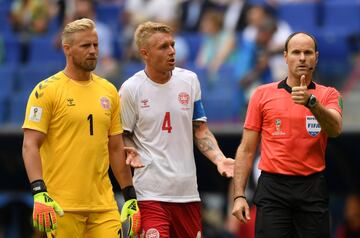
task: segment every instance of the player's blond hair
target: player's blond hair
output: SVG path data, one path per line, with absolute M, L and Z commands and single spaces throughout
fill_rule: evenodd
M 142 47 L 146 46 L 148 39 L 154 34 L 160 32 L 160 33 L 164 33 L 173 34 L 173 29 L 167 25 L 166 24 L 149 21 L 148 21 L 139 25 L 136 30 L 134 34 L 134 41 L 139 51 Z
M 81 18 L 83 19 L 76 20 L 71 22 L 66 25 L 62 33 L 61 40 L 62 38 L 62 44 L 71 44 L 73 40 L 73 39 L 72 35 L 77 32 L 82 31 L 91 30 L 95 29 L 95 24 L 93 20 L 86 18 Z

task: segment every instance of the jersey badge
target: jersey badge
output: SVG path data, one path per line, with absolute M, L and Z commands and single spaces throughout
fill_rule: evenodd
M 338 104 L 341 109 L 342 111 L 343 109 L 343 100 L 341 96 L 339 96 L 338 99 Z
M 272 135 L 277 136 L 282 136 L 286 134 L 287 133 L 283 132 L 281 126 L 282 128 L 282 123 L 281 119 L 275 119 L 275 130 L 272 134 Z
M 178 98 L 179 102 L 183 105 L 188 105 L 189 103 L 189 99 L 190 97 L 188 93 L 184 92 L 180 92 L 178 96 Z
M 29 119 L 30 121 L 39 122 L 41 121 L 42 113 L 42 108 L 40 107 L 32 106 L 30 109 Z
M 158 230 L 154 228 L 151 228 L 147 230 L 145 236 L 145 238 L 159 238 L 160 236 L 160 234 Z
M 306 128 L 309 134 L 313 137 L 317 136 L 320 132 L 321 131 L 321 127 L 320 125 L 314 116 L 306 116 Z
M 110 101 L 107 97 L 104 96 L 100 98 L 100 102 L 102 107 L 107 110 L 109 110 L 111 106 Z
M 141 100 L 141 108 L 146 108 L 150 107 L 149 102 L 149 100 L 148 99 L 145 99 Z
M 75 106 L 76 105 L 74 99 L 72 98 L 68 98 L 66 99 L 67 101 L 67 106 Z

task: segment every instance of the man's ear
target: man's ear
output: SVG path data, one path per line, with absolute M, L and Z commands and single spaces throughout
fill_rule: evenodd
M 70 48 L 71 48 L 69 44 L 63 44 L 63 50 L 65 55 L 68 56 L 70 53 Z
M 288 52 L 287 51 L 283 51 L 283 56 L 286 63 L 287 64 L 288 64 L 287 60 Z
M 140 55 L 143 59 L 146 59 L 148 55 L 148 53 L 146 49 L 145 48 L 141 48 L 139 51 Z

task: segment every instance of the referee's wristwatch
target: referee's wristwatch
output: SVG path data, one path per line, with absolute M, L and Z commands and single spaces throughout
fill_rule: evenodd
M 316 99 L 315 95 L 311 94 L 306 105 L 306 107 L 311 108 L 312 108 L 316 105 L 317 101 L 317 97 Z

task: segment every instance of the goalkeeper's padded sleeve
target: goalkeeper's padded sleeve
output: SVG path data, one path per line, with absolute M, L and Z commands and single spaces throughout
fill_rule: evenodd
M 57 225 L 56 216 L 55 212 L 61 216 L 63 216 L 64 212 L 58 203 L 51 198 L 47 192 L 45 184 L 43 180 L 37 180 L 31 183 L 31 187 L 34 199 L 33 218 L 33 225 L 40 231 L 45 232 L 49 232 L 56 229 Z
M 127 233 L 128 237 L 131 238 L 135 237 L 140 232 L 141 226 L 141 216 L 139 208 L 137 203 L 135 190 L 133 186 L 129 186 L 125 188 L 122 191 L 125 201 L 121 211 L 121 222 L 124 223 L 128 218 L 129 220 L 129 229 Z

